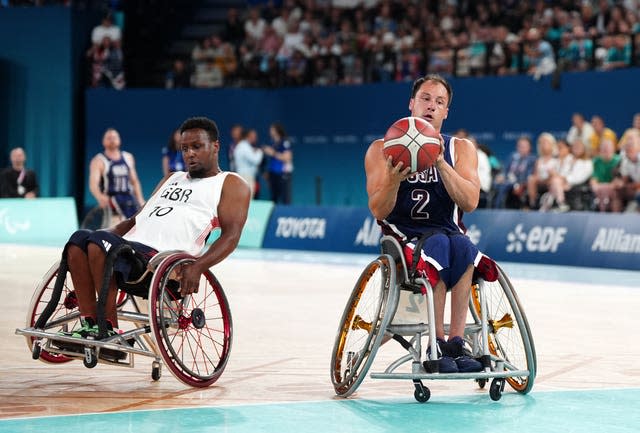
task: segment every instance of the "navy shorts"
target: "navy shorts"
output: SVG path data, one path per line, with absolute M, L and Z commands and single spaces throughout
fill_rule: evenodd
M 448 289 L 452 289 L 467 269 L 469 265 L 477 266 L 483 255 L 468 237 L 462 234 L 434 233 L 423 242 L 420 260 L 416 268 L 419 270 L 425 267 L 427 262 L 433 266 L 438 273 L 439 277 L 445 284 Z M 405 256 L 408 260 L 408 265 L 412 264 L 408 257 L 413 256 L 417 242 L 412 241 L 406 244 Z
M 79 247 L 86 252 L 88 243 L 92 243 L 98 246 L 107 254 L 111 249 L 124 244 L 130 245 L 136 254 L 143 259 L 146 264 L 158 251 L 151 247 L 141 243 L 127 240 L 109 231 L 103 230 L 98 230 L 94 231 L 88 230 L 79 230 L 72 234 L 68 242 Z M 128 280 L 132 267 L 131 261 L 123 257 L 119 257 L 114 264 L 114 272 L 119 272 L 125 282 Z

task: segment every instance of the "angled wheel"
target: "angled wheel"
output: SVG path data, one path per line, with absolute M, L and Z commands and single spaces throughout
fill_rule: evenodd
M 367 266 L 360 276 L 352 292 L 341 319 L 332 353 L 331 364 L 331 379 L 337 395 L 347 397 L 355 391 L 366 375 L 384 335 L 384 331 L 392 318 L 398 301 L 398 292 L 396 284 L 394 259 L 388 255 L 381 255 Z
M 160 354 L 171 372 L 177 379 L 190 386 L 199 387 L 209 386 L 217 380 L 224 370 L 230 353 L 232 340 L 232 322 L 230 309 L 224 292 L 214 275 L 209 271 L 202 275 L 198 292 L 183 298 L 179 293 L 179 273 L 181 266 L 194 262 L 195 257 L 182 253 L 178 253 L 169 256 L 162 261 L 155 270 L 149 293 L 151 326 Z
M 537 365 L 535 348 L 528 322 L 514 288 L 506 275 L 500 267 L 498 267 L 499 275 L 495 282 L 479 281 L 487 300 L 487 315 L 489 331 L 489 349 L 490 353 L 504 360 L 506 370 L 529 370 L 529 376 L 517 377 L 509 377 L 505 379 L 515 391 L 522 393 L 527 393 L 532 389 L 536 373 Z M 479 287 L 474 285 L 472 289 L 472 297 L 473 313 L 477 320 L 481 315 Z
M 52 333 L 73 331 L 81 326 L 80 321 L 80 316 L 73 286 L 69 273 L 67 272 L 61 295 L 58 303 L 49 319 L 45 325 L 44 330 Z M 34 327 L 52 297 L 53 292 L 60 265 L 60 261 L 56 261 L 44 276 L 36 288 L 33 295 L 27 312 L 26 327 Z M 71 361 L 69 357 L 44 350 L 40 350 L 38 359 L 45 362 L 52 363 L 61 363 Z M 35 337 L 26 336 L 26 341 L 29 348 L 33 355 Z

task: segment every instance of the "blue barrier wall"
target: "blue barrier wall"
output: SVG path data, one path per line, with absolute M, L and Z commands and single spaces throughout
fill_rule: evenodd
M 231 126 L 236 123 L 257 128 L 261 142 L 268 142 L 268 125 L 275 121 L 282 122 L 294 141 L 295 167 L 293 197 L 295 205 L 316 204 L 317 179 L 321 179 L 320 192 L 322 205 L 366 206 L 363 159 L 368 143 L 380 136 L 393 121 L 408 114 L 411 83 L 390 83 L 350 87 L 304 88 L 272 90 L 258 89 L 176 90 L 172 91 L 135 89 L 122 92 L 94 89 L 86 92 L 86 128 L 87 168 L 90 157 L 101 149 L 101 135 L 106 128 L 112 126 L 121 131 L 124 148 L 133 152 L 137 159 L 145 193 L 149 194 L 161 176 L 160 150 L 166 143 L 171 132 L 187 117 L 194 115 L 206 115 L 216 119 L 221 130 L 221 143 L 225 154 Z M 635 69 L 606 72 L 567 73 L 562 75 L 560 89 L 552 88 L 549 80 L 534 81 L 529 76 L 491 77 L 472 79 L 453 79 L 454 95 L 449 117 L 445 123 L 445 133 L 464 127 L 494 149 L 503 160 L 514 147 L 516 138 L 522 133 L 534 136 L 546 130 L 562 136 L 568 130 L 572 112 L 579 111 L 586 115 L 601 114 L 608 125 L 621 134 L 631 123 L 633 114 L 640 110 L 623 96 L 640 93 L 639 70 Z M 91 205 L 94 199 L 87 195 L 85 205 Z M 224 154 L 221 160 L 223 168 L 227 167 Z
M 598 267 L 640 270 L 640 218 L 634 214 L 608 214 L 581 212 L 554 214 L 531 212 L 479 210 L 464 216 L 469 236 L 485 254 L 500 262 L 516 262 Z M 366 208 L 347 208 L 288 206 L 276 206 L 267 227 L 263 247 L 269 248 L 312 250 L 379 254 L 380 230 Z

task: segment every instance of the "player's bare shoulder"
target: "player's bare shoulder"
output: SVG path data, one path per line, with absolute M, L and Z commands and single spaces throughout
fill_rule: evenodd
M 234 194 L 251 194 L 251 188 L 245 179 L 241 177 L 241 176 L 234 172 L 227 172 L 223 185 L 223 192 L 227 190 Z
M 477 151 L 475 146 L 473 142 L 466 138 L 455 138 L 455 147 L 456 157 L 459 161 L 460 158 L 469 159 L 477 161 Z

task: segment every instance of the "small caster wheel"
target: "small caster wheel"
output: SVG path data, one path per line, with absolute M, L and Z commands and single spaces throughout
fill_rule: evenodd
M 487 381 L 487 379 L 476 379 L 478 386 L 480 389 L 484 389 L 486 385 Z
M 490 392 L 489 390 L 490 397 L 493 401 L 497 401 L 501 399 L 503 388 L 504 390 L 504 379 L 494 379 L 491 384 L 490 387 Z
M 35 340 L 33 343 L 32 352 L 32 359 L 37 360 L 40 358 L 41 350 L 41 345 L 39 340 Z
M 94 349 L 89 347 L 85 347 L 84 352 L 84 354 L 83 363 L 86 368 L 93 368 L 97 365 L 98 361 L 98 357 L 97 357 Z
M 151 376 L 153 380 L 154 381 L 158 381 L 161 377 L 161 366 L 159 362 L 154 361 L 152 364 L 152 371 Z
M 415 391 L 414 392 L 414 397 L 418 402 L 423 403 L 427 402 L 429 400 L 430 396 L 430 392 L 429 388 L 422 386 L 420 387 L 416 387 Z

